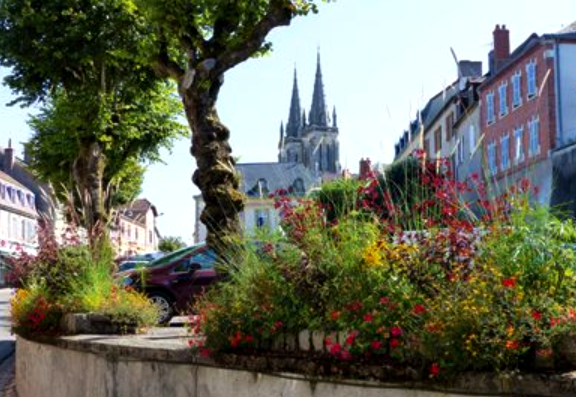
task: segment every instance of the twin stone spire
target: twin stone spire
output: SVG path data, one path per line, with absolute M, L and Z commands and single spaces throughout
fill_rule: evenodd
M 335 106 L 333 110 L 331 119 L 326 105 L 322 72 L 319 52 L 318 51 L 315 79 L 311 107 L 307 118 L 305 110 L 301 108 L 297 74 L 295 68 L 294 72 L 292 94 L 288 121 L 285 127 L 282 122 L 280 127 L 279 162 L 298 162 L 302 163 L 316 173 L 334 173 L 339 172 L 339 151 L 337 117 Z
M 306 125 L 328 128 L 330 123 L 330 119 L 328 115 L 325 97 L 320 57 L 320 53 L 317 54 L 317 64 L 311 108 L 308 114 L 308 123 L 306 119 L 306 112 L 301 108 L 297 74 L 296 68 L 294 71 L 293 85 L 288 122 L 286 126 L 284 138 L 301 136 L 301 131 Z M 332 127 L 337 128 L 337 120 L 336 109 L 334 106 L 332 114 Z M 281 122 L 281 130 L 284 131 L 283 124 Z

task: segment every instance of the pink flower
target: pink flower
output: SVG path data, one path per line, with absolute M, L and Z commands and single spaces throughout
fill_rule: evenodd
M 403 331 L 402 330 L 399 326 L 393 326 L 392 328 L 391 326 L 390 332 L 392 336 L 397 337 L 401 336 Z
M 373 318 L 373 315 L 369 313 L 364 316 L 364 322 L 372 322 Z
M 397 339 L 391 339 L 390 343 L 390 347 L 393 349 L 399 346 L 400 345 L 400 341 Z

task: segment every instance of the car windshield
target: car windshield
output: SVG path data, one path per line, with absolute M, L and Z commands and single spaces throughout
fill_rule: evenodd
M 195 250 L 205 245 L 203 244 L 197 244 L 197 245 L 186 247 L 173 252 L 166 255 L 160 258 L 144 264 L 143 263 L 142 267 L 147 268 L 152 268 L 164 266 L 175 261 L 180 259 L 186 256 Z

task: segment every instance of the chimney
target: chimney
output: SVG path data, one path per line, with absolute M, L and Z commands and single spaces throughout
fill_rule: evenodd
M 360 167 L 359 178 L 362 179 L 366 179 L 370 177 L 372 173 L 371 165 L 371 161 L 369 158 L 363 159 L 363 157 L 360 161 Z
M 14 150 L 11 146 L 11 139 L 9 139 L 8 146 L 8 147 L 4 149 L 4 157 L 3 161 L 2 168 L 4 172 L 10 175 L 13 169 L 14 161 Z
M 501 27 L 497 24 L 493 33 L 493 45 L 494 45 L 492 65 L 494 69 L 490 72 L 496 72 L 500 69 L 510 56 L 510 36 L 509 31 L 506 27 L 506 24 Z

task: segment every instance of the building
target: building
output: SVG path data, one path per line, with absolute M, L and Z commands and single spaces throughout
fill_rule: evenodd
M 458 65 L 458 77 L 454 82 L 431 98 L 423 109 L 417 113 L 415 120 L 411 122 L 409 127 L 402 135 L 395 147 L 395 161 L 403 160 L 414 153 L 418 149 L 423 150 L 428 160 L 443 158 L 449 159 L 455 174 L 462 180 L 467 174 L 475 171 L 481 165 L 476 161 L 472 161 L 472 154 L 476 152 L 469 148 L 475 148 L 479 138 L 478 111 L 479 98 L 478 93 L 478 87 L 484 79 L 482 75 L 482 62 L 460 61 Z M 481 156 L 477 155 L 476 160 Z
M 155 206 L 148 200 L 143 198 L 136 200 L 128 205 L 122 207 L 116 212 L 110 234 L 111 242 L 119 256 L 125 256 L 153 252 L 158 250 L 159 241 L 161 237 L 156 225 L 156 219 L 159 215 Z
M 37 231 L 39 214 L 36 209 L 36 199 L 35 195 L 32 191 L 4 172 L 0 170 L 0 255 L 12 256 L 22 251 L 30 253 L 35 253 L 38 244 Z
M 331 119 L 326 103 L 320 57 L 318 52 L 317 65 L 311 106 L 307 119 L 305 110 L 301 108 L 297 75 L 295 69 L 288 121 L 285 128 L 281 121 L 278 159 L 278 163 L 301 163 L 315 175 L 324 179 L 332 179 L 338 176 L 341 170 L 339 155 L 340 150 L 338 137 L 339 133 L 336 110 L 334 106 Z
M 554 205 L 570 203 L 573 210 L 576 191 L 573 182 L 576 172 L 575 152 L 576 134 L 576 93 L 571 87 L 576 86 L 576 32 L 566 30 L 553 34 L 531 35 L 514 51 L 510 53 L 510 33 L 505 25 L 497 25 L 493 33 L 494 48 L 489 55 L 490 68 L 486 81 L 480 86 L 481 100 L 481 128 L 484 136 L 483 147 L 486 163 L 485 173 L 491 178 L 496 195 L 527 177 L 539 189 L 538 199 L 541 203 Z
M 318 180 L 308 168 L 301 163 L 247 163 L 235 165 L 241 178 L 240 189 L 246 196 L 245 209 L 239 216 L 243 229 L 247 235 L 253 235 L 259 230 L 273 231 L 278 228 L 280 220 L 279 213 L 274 207 L 274 199 L 270 196 L 281 191 L 295 197 L 305 196 L 309 191 L 318 185 Z M 196 206 L 195 219 L 194 242 L 200 242 L 206 239 L 206 227 L 199 219 L 204 206 L 201 194 L 194 197 Z

